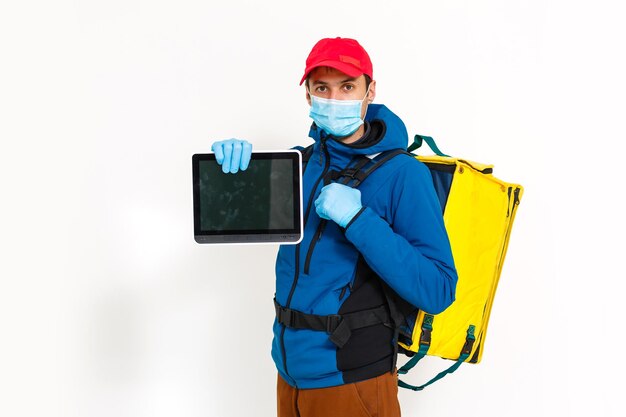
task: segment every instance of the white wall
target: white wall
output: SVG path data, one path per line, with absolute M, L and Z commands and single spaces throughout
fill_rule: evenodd
M 192 237 L 191 154 L 208 150 L 213 140 L 231 137 L 247 138 L 258 148 L 284 148 L 307 143 L 308 110 L 299 81 L 309 49 L 321 36 L 357 37 L 373 58 L 379 103 L 386 103 L 404 119 L 410 132 L 435 136 L 444 152 L 495 165 L 495 176 L 526 186 L 492 315 L 482 364 L 467 366 L 421 393 L 401 392 L 401 402 L 405 416 L 551 416 L 618 415 L 621 382 L 623 367 L 623 267 L 622 148 L 626 102 L 623 11 L 619 1 L 474 0 L 393 2 L 320 0 L 315 2 L 231 0 L 222 2 L 116 0 L 112 1 L 13 2 L 0 6 L 0 187 L 0 416 L 273 416 L 276 373 L 270 355 L 275 246 L 221 247 L 195 244 Z M 450 364 L 432 357 L 410 380 L 419 383 Z

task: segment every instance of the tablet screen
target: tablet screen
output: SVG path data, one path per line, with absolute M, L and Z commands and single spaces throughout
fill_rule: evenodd
M 192 157 L 194 200 L 194 220 L 195 238 L 198 243 L 298 243 L 301 238 L 302 221 L 301 217 L 300 154 L 297 150 L 282 152 L 254 152 L 248 168 L 235 174 L 227 174 L 223 173 L 213 154 L 197 154 Z

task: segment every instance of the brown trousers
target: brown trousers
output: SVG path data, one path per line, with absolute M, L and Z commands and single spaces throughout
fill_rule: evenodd
M 327 388 L 311 389 L 299 389 L 291 387 L 279 375 L 277 385 L 277 417 L 401 417 L 400 408 L 398 398 L 397 374 L 389 372 L 378 377 L 354 383 Z

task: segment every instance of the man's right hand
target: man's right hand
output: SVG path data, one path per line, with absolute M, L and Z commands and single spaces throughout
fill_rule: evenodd
M 236 173 L 240 170 L 247 170 L 251 157 L 252 149 L 252 145 L 248 142 L 244 140 L 230 139 L 229 140 L 214 142 L 211 148 L 216 157 L 217 163 L 221 165 L 223 173 Z

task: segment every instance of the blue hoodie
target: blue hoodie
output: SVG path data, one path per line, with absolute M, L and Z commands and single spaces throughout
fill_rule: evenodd
M 401 154 L 388 161 L 369 176 L 360 186 L 363 208 L 345 230 L 330 220 L 323 229 L 313 203 L 324 185 L 323 176 L 330 170 L 342 171 L 356 155 L 374 155 L 387 150 L 406 149 L 408 138 L 404 123 L 385 106 L 372 104 L 368 107 L 365 138 L 352 144 L 344 144 L 313 125 L 309 134 L 315 141 L 312 155 L 303 174 L 304 223 L 304 238 L 299 245 L 282 245 L 279 250 L 276 265 L 276 300 L 282 306 L 310 314 L 323 315 L 342 314 L 379 306 L 386 303 L 381 280 L 402 298 L 418 308 L 432 314 L 440 313 L 454 301 L 457 276 L 439 202 L 428 167 L 408 155 Z M 355 330 L 346 344 L 340 348 L 329 340 L 328 332 L 289 328 L 275 321 L 272 355 L 280 375 L 290 385 L 300 388 L 317 388 L 335 386 L 376 377 L 392 370 L 396 356 L 394 331 L 382 324 Z

